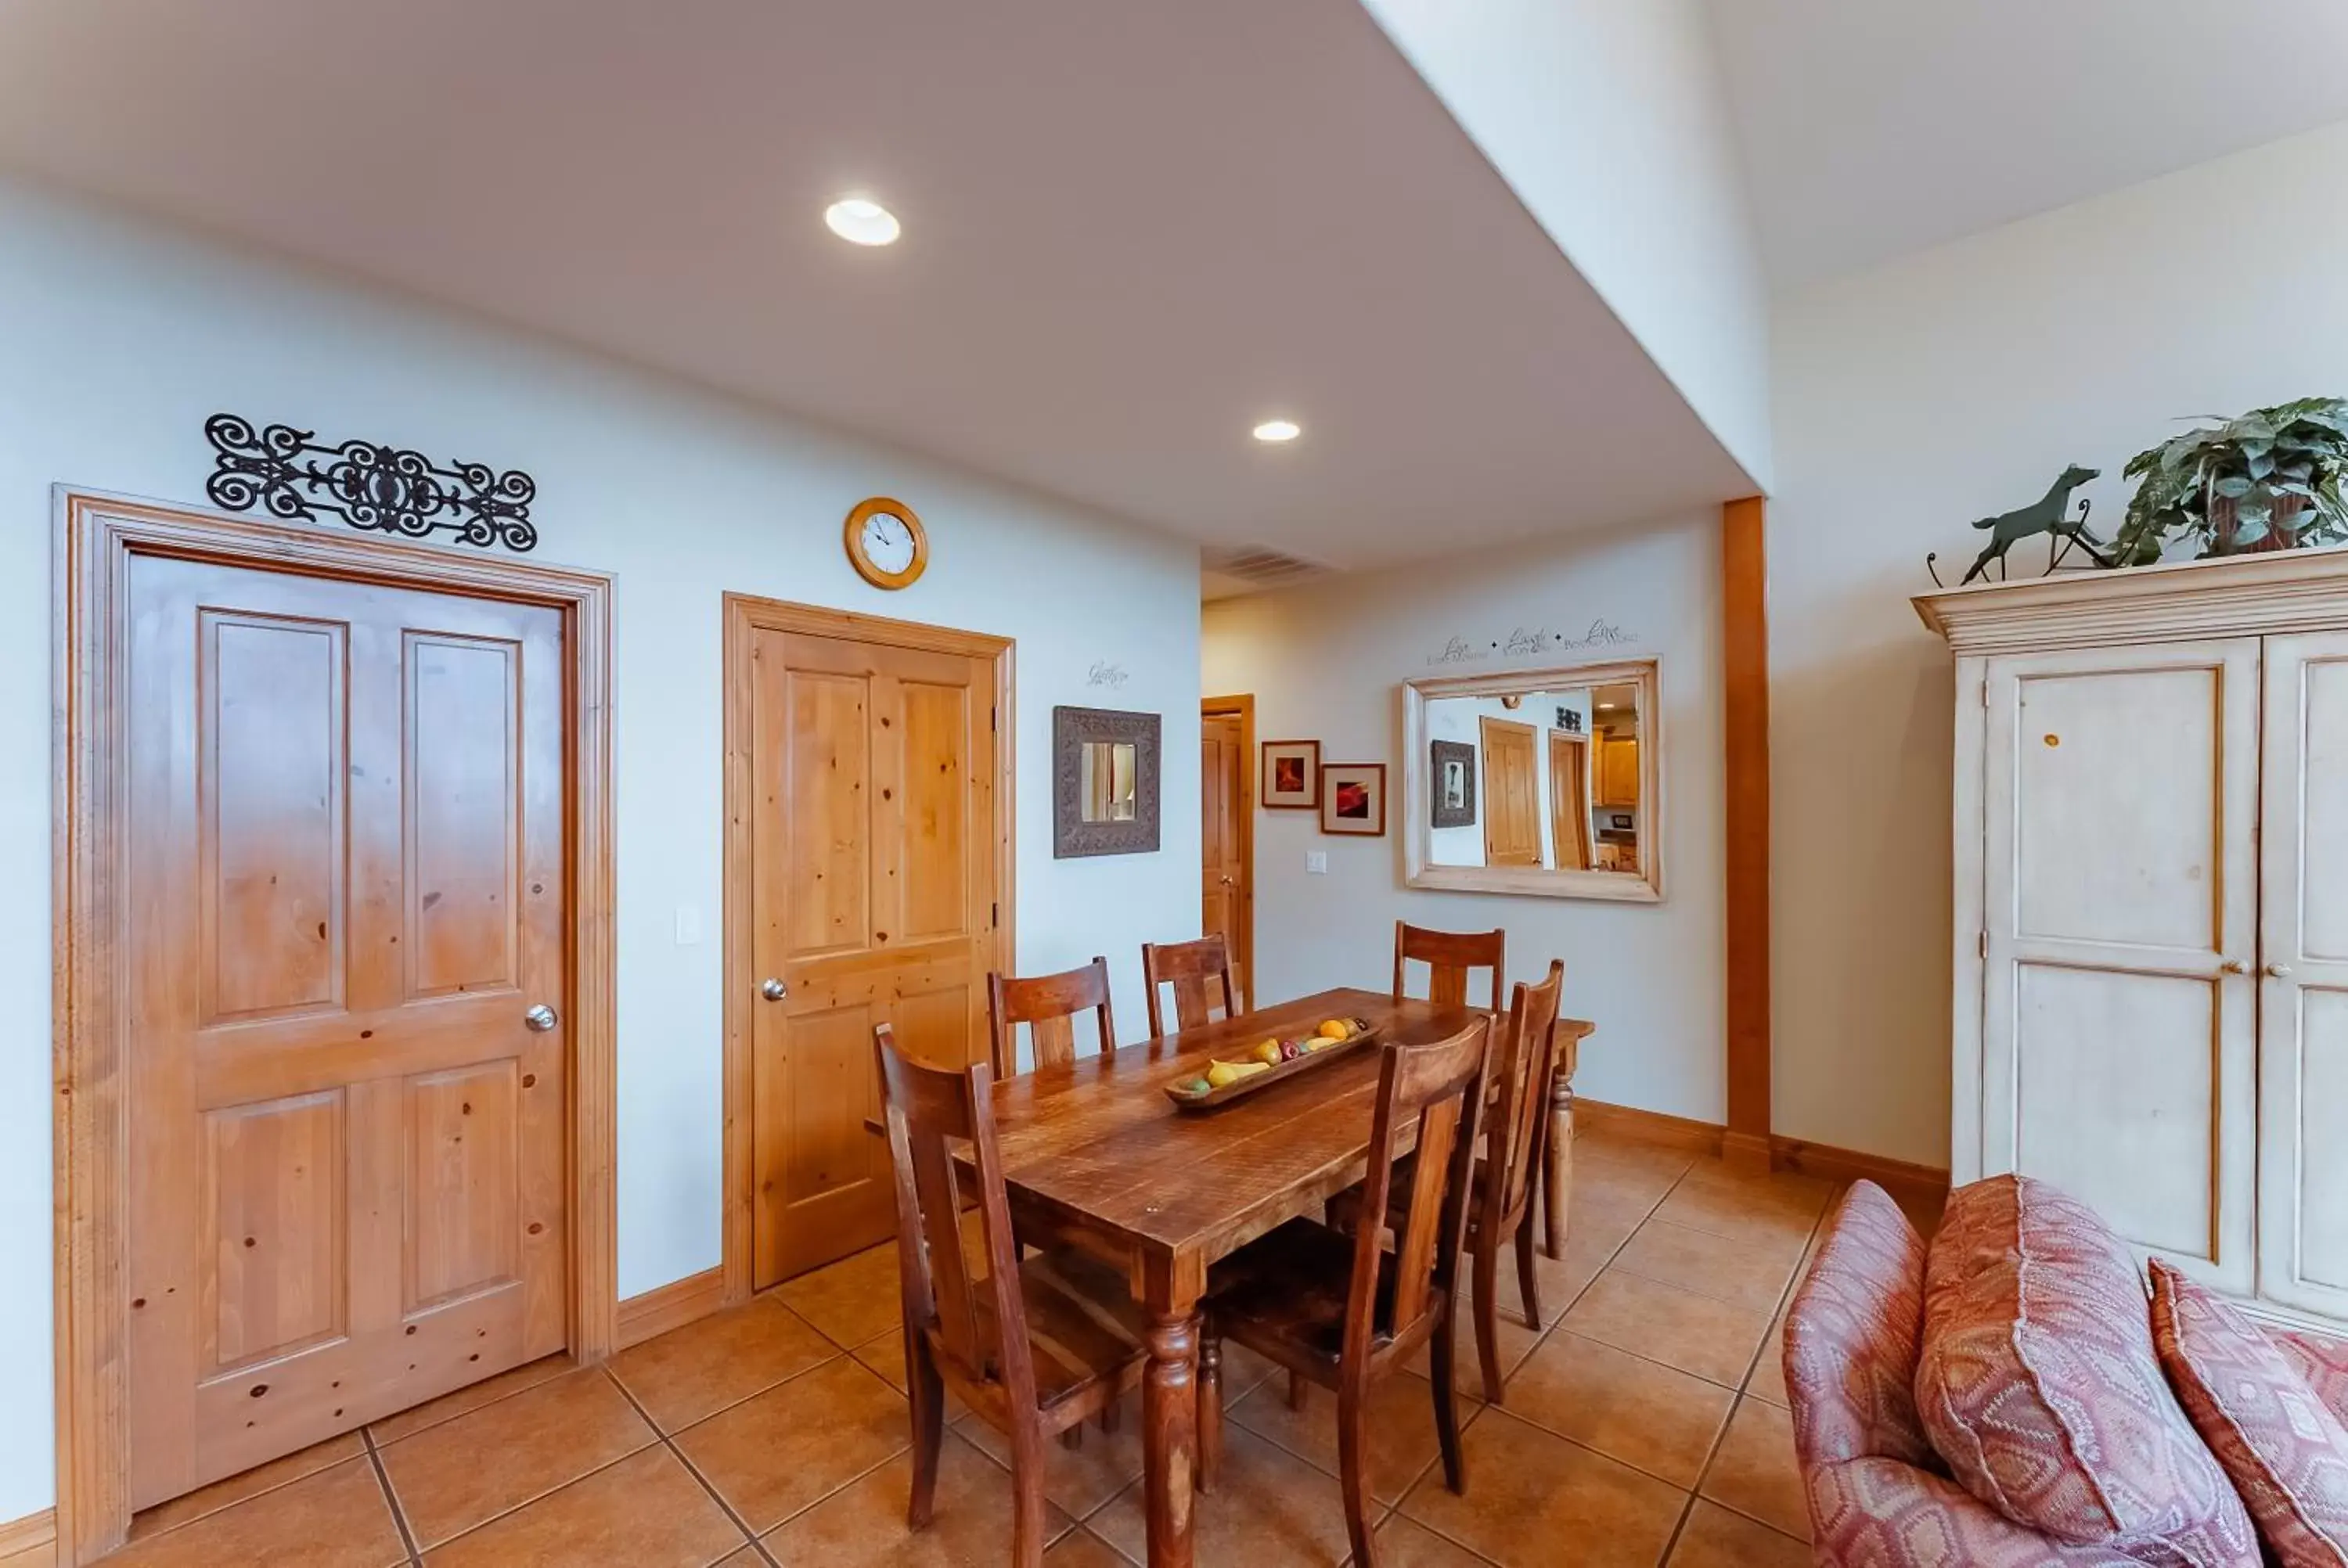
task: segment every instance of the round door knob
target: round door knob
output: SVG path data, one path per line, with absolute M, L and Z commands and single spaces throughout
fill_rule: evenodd
M 559 1014 L 551 1007 L 542 1003 L 532 1007 L 524 1014 L 524 1022 L 531 1031 L 543 1032 L 555 1029 L 559 1021 Z
M 786 982 L 778 978 L 768 978 L 763 981 L 760 987 L 760 995 L 768 1001 L 780 1001 L 788 996 L 788 988 Z
M 2266 967 L 2265 973 L 2270 978 L 2281 979 L 2289 977 L 2292 972 L 2291 966 L 2281 964 L 2271 964 Z
M 2229 960 L 2220 965 L 2224 973 L 2235 975 L 2242 975 L 2249 973 L 2249 965 L 2243 960 Z

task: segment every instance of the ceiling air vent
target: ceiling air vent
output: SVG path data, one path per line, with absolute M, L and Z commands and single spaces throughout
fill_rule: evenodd
M 1201 553 L 1204 571 L 1262 589 L 1289 587 L 1329 574 L 1331 569 L 1318 562 L 1303 559 L 1259 544 L 1209 548 Z

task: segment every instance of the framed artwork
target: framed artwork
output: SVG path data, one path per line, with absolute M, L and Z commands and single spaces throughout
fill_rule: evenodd
M 1320 743 L 1316 741 L 1266 741 L 1261 746 L 1262 775 L 1259 799 L 1265 809 L 1313 809 L 1320 804 Z
M 1470 743 L 1438 740 L 1431 742 L 1430 772 L 1431 825 L 1437 828 L 1473 826 L 1477 820 L 1476 788 L 1476 747 Z
M 1376 836 L 1386 832 L 1386 768 L 1385 764 L 1329 764 L 1322 769 L 1321 829 L 1326 834 Z

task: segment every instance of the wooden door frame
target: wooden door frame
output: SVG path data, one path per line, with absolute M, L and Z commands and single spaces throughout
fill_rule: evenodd
M 746 1301 L 753 1293 L 755 1256 L 755 1100 L 751 1002 L 756 976 L 751 907 L 754 874 L 750 818 L 754 804 L 750 749 L 754 735 L 749 681 L 752 635 L 763 630 L 841 639 L 992 661 L 995 713 L 995 886 L 1000 905 L 992 968 L 1010 971 L 1015 934 L 1015 776 L 1014 643 L 1012 639 L 727 591 L 723 600 L 724 801 L 722 1250 L 723 1303 Z
M 121 1079 L 129 1005 L 120 960 L 130 911 L 121 906 L 125 743 L 120 700 L 126 671 L 127 562 L 134 556 L 160 556 L 345 582 L 407 588 L 550 607 L 562 613 L 567 657 L 565 727 L 570 885 L 567 1024 L 572 1056 L 567 1161 L 570 1349 L 582 1362 L 609 1355 L 615 1329 L 613 851 L 611 719 L 611 578 L 602 574 L 313 528 L 294 528 L 182 507 L 57 487 L 53 554 L 53 979 L 57 1541 L 60 1563 L 84 1563 L 122 1543 L 130 1523 L 127 1272 L 129 1115 Z
M 1245 978 L 1240 1002 L 1243 1009 L 1254 1007 L 1257 994 L 1254 904 L 1255 865 L 1254 845 L 1256 744 L 1255 697 L 1251 693 L 1202 697 L 1200 704 L 1201 717 L 1236 717 L 1241 730 L 1241 748 L 1238 814 L 1241 880 L 1238 903 L 1241 935 L 1237 943 L 1241 972 Z

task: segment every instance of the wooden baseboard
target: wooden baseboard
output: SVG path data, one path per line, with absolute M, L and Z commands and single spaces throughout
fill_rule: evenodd
M 1932 1204 L 1946 1200 L 1950 1175 L 1946 1170 L 1772 1133 L 1766 1146 L 1767 1165 L 1843 1184 L 1863 1178 L 1876 1183 L 1894 1195 Z M 1574 1103 L 1577 1127 L 1597 1128 L 1643 1143 L 1724 1158 L 1741 1153 L 1757 1165 L 1760 1150 L 1735 1146 L 1752 1143 L 1717 1124 L 1625 1106 L 1578 1098 Z
M 0 1560 L 53 1544 L 55 1540 L 55 1511 L 53 1507 L 7 1522 L 0 1522 Z
M 725 1273 L 721 1265 L 621 1301 L 618 1306 L 616 1348 L 623 1349 L 710 1315 L 725 1304 Z

